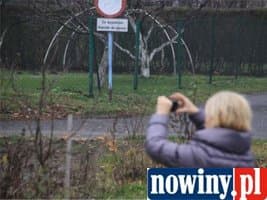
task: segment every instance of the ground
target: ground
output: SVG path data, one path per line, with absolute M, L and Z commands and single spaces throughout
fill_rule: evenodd
M 149 79 L 139 78 L 138 90 L 133 90 L 133 76 L 129 75 L 114 75 L 113 95 L 113 99 L 110 103 L 106 87 L 99 91 L 94 83 L 94 98 L 88 98 L 88 74 L 84 73 L 68 73 L 66 74 L 51 74 L 47 76 L 47 83 L 50 89 L 46 97 L 46 104 L 43 109 L 42 119 L 51 118 L 51 113 L 53 113 L 55 118 L 66 118 L 67 114 L 71 113 L 77 115 L 89 117 L 92 116 L 103 116 L 107 117 L 114 116 L 128 116 L 144 114 L 150 114 L 154 111 L 154 107 L 157 96 L 162 95 L 169 95 L 175 91 L 179 91 L 190 97 L 198 103 L 203 103 L 210 95 L 219 90 L 233 90 L 242 93 L 251 93 L 267 91 L 267 78 L 260 78 L 241 76 L 237 80 L 231 76 L 214 76 L 213 84 L 208 84 L 208 77 L 201 75 L 182 75 L 182 88 L 177 88 L 177 76 L 153 76 Z M 1 72 L 5 79 L 0 82 L 1 89 L 0 94 L 1 98 L 0 109 L 0 120 L 9 119 L 34 119 L 38 112 L 38 102 L 40 94 L 41 82 L 41 75 L 23 72 L 14 76 L 13 83 L 9 80 L 9 72 L 6 72 L 6 75 Z
M 40 91 L 40 76 L 27 73 L 23 73 L 17 76 L 15 87 L 21 90 L 14 91 L 10 85 L 0 91 L 1 101 L 0 142 L 0 188 L 1 198 L 65 198 L 64 182 L 66 163 L 67 129 L 67 121 L 66 117 L 69 113 L 74 115 L 73 133 L 77 133 L 72 141 L 71 162 L 71 183 L 70 194 L 72 198 L 95 198 L 146 199 L 146 167 L 160 167 L 146 155 L 144 148 L 144 138 L 145 128 L 150 115 L 154 110 L 156 97 L 160 95 L 168 95 L 177 90 L 182 92 L 194 99 L 199 105 L 203 105 L 208 96 L 219 90 L 233 90 L 245 94 L 252 106 L 254 114 L 253 127 L 254 128 L 252 149 L 255 154 L 258 167 L 267 167 L 267 161 L 266 137 L 267 97 L 267 78 L 241 77 L 236 80 L 232 77 L 226 76 L 215 77 L 214 84 L 208 85 L 206 76 L 184 76 L 182 89 L 177 89 L 177 77 L 161 76 L 155 76 L 150 79 L 140 79 L 138 92 L 132 90 L 132 77 L 128 75 L 119 75 L 114 77 L 114 96 L 113 101 L 109 102 L 106 90 L 100 92 L 94 91 L 95 98 L 88 98 L 87 92 L 87 74 L 50 75 L 49 79 L 57 79 L 47 98 L 47 104 L 44 108 L 44 113 L 42 117 L 42 133 L 47 136 L 51 133 L 51 112 L 57 116 L 54 121 L 53 133 L 58 136 L 53 139 L 49 150 L 50 139 L 44 136 L 41 140 L 36 140 L 35 132 L 37 108 Z M 184 142 L 186 138 L 173 136 L 169 139 L 179 142 Z M 180 132 L 170 127 L 170 132 L 182 136 Z M 177 124 L 182 124 L 181 119 Z
M 95 136 L 102 135 L 109 132 L 110 130 L 114 129 L 116 135 L 121 136 L 129 134 L 129 132 L 144 133 L 146 125 L 149 119 L 149 115 L 139 115 L 141 116 L 125 117 L 120 116 L 116 117 L 95 117 L 85 118 L 75 117 L 73 124 L 74 126 L 72 130 L 77 132 L 77 135 L 89 137 Z M 253 111 L 253 129 L 252 133 L 254 138 L 267 138 L 266 130 L 267 128 L 267 92 L 261 92 L 261 93 L 246 95 L 246 97 L 249 101 L 252 107 Z M 14 120 L 5 120 L 0 122 L 0 133 L 11 134 L 20 133 L 24 130 L 28 134 L 30 129 L 35 130 L 35 125 L 34 121 Z M 65 135 L 67 128 L 67 119 L 61 120 L 54 120 L 54 133 L 57 135 Z M 51 120 L 44 120 L 42 124 L 42 133 L 49 135 L 52 123 Z

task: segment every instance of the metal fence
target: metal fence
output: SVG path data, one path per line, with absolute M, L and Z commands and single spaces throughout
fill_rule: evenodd
M 230 17 L 226 17 L 222 18 L 218 16 L 211 16 L 205 19 L 194 20 L 189 25 L 185 27 L 184 38 L 188 45 L 192 54 L 193 59 L 196 72 L 203 73 L 230 74 L 237 76 L 241 74 L 263 76 L 267 74 L 267 20 L 262 17 L 246 17 L 242 16 Z M 187 58 L 185 58 L 186 67 L 188 64 Z
M 151 63 L 151 73 L 173 73 L 177 67 L 183 72 L 192 72 L 193 70 L 197 73 L 208 74 L 232 75 L 236 76 L 243 75 L 250 75 L 263 76 L 267 75 L 267 16 L 266 11 L 259 12 L 245 12 L 230 12 L 227 14 L 215 13 L 202 14 L 201 17 L 196 17 L 189 22 L 175 16 L 173 17 L 166 15 L 164 23 L 173 27 L 179 32 L 182 28 L 184 31 L 182 37 L 187 45 L 192 57 L 193 65 L 193 69 L 187 53 L 186 55 L 184 46 L 179 43 L 174 43 L 174 49 L 178 66 L 173 66 L 173 53 L 170 45 L 165 47 L 163 51 L 159 52 L 154 58 Z M 17 62 L 16 64 L 18 69 L 40 69 L 39 67 L 42 63 L 43 57 L 52 37 L 60 26 L 60 24 L 42 21 L 42 23 L 38 23 L 33 20 L 26 24 L 21 24 L 12 28 L 5 40 L 2 47 L 2 59 L 8 66 L 13 62 Z M 70 70 L 88 70 L 88 35 L 81 35 L 77 34 L 70 42 L 70 46 L 66 62 Z M 65 46 L 71 34 L 71 30 L 66 30 L 61 36 L 55 47 L 49 62 L 52 66 L 52 70 L 62 70 L 62 56 L 64 52 Z M 123 72 L 134 73 L 136 62 L 126 54 L 115 48 L 114 57 L 114 72 L 119 73 Z M 118 33 L 114 34 L 115 40 L 135 55 L 135 32 L 130 28 L 129 33 Z M 147 46 L 147 51 L 151 52 L 167 40 L 160 27 L 155 27 Z M 95 54 L 96 60 L 96 65 L 99 65 L 103 55 L 104 43 L 96 38 Z M 144 35 L 147 34 L 153 22 L 145 20 L 141 25 L 141 31 Z M 170 37 L 174 37 L 173 32 Z
M 171 26 L 176 28 L 177 32 L 183 30 L 182 38 L 188 47 L 193 61 L 193 69 L 188 55 L 185 51 L 184 47 L 180 42 L 175 44 L 175 51 L 178 70 L 185 72 L 192 72 L 205 74 L 230 75 L 237 76 L 242 75 L 267 76 L 267 18 L 259 16 L 244 16 L 240 15 L 224 17 L 213 15 L 192 20 L 188 23 L 182 19 L 178 19 L 174 22 L 169 23 Z M 172 54 L 169 46 L 165 48 L 164 57 L 164 64 L 162 64 L 162 59 L 160 54 L 156 56 L 151 65 L 151 69 L 152 73 L 171 73 L 175 70 L 172 64 Z M 131 61 L 128 56 L 116 50 L 115 57 L 115 71 L 120 72 L 130 72 L 134 67 L 135 63 Z M 152 51 L 156 47 L 161 45 L 164 40 L 164 36 L 161 31 L 156 29 L 152 37 L 148 51 Z M 123 38 L 125 47 L 129 46 L 129 49 L 134 48 L 134 33 L 120 34 L 117 38 Z M 143 33 L 150 27 L 142 26 Z

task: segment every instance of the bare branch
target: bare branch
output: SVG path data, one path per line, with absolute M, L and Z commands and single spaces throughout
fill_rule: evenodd
M 94 35 L 100 40 L 104 43 L 105 43 L 107 39 L 104 34 L 98 33 L 100 32 L 95 32 Z
M 127 16 L 129 20 L 129 22 L 134 32 L 136 33 L 136 28 L 134 19 L 129 15 Z
M 158 47 L 154 49 L 151 53 L 149 57 L 149 60 L 152 61 L 152 60 L 156 54 L 162 50 L 162 49 L 171 44 L 175 43 L 176 38 L 177 40 L 178 35 L 178 34 L 175 36 L 170 40 L 164 43 Z
M 144 38 L 145 41 L 149 41 L 147 40 L 149 39 L 154 28 L 154 23 L 151 23 L 153 24 L 149 27 L 151 28 L 149 29 L 147 34 Z
M 72 23 L 73 25 L 72 26 L 66 25 L 63 23 L 59 22 L 61 26 L 62 24 L 64 27 L 65 28 L 71 31 L 77 33 L 75 34 L 88 35 L 88 31 L 90 30 L 86 31 L 82 30 L 81 28 L 77 29 L 77 27 L 80 25 L 76 25 Z
M 135 59 L 135 57 L 129 50 L 122 47 L 116 42 L 114 42 L 114 45 L 121 51 L 127 54 L 128 55 L 133 59 Z
M 75 17 L 73 18 L 79 25 L 79 26 L 83 27 L 83 29 L 88 31 L 88 27 L 74 14 L 76 13 L 74 13 L 71 11 L 70 10 L 71 16 Z

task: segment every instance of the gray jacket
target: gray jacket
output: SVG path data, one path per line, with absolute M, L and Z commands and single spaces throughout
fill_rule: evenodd
M 238 167 L 255 167 L 255 162 L 254 157 L 250 150 L 251 142 L 251 133 L 247 132 L 238 132 L 232 129 L 220 128 L 216 128 L 204 129 L 204 112 L 200 110 L 200 112 L 190 116 L 191 121 L 196 125 L 197 130 L 190 141 L 185 144 L 179 144 L 169 141 L 167 138 L 169 115 L 160 115 L 154 114 L 151 118 L 148 126 L 145 147 L 148 154 L 155 160 L 169 167 L 193 167 L 197 168 L 202 167 L 227 167 L 231 168 Z

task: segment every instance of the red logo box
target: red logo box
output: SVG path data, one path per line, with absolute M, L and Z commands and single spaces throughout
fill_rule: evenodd
M 232 193 L 232 194 L 235 197 L 232 199 L 237 200 L 267 200 L 267 168 L 235 168 L 234 171 L 234 189 Z

